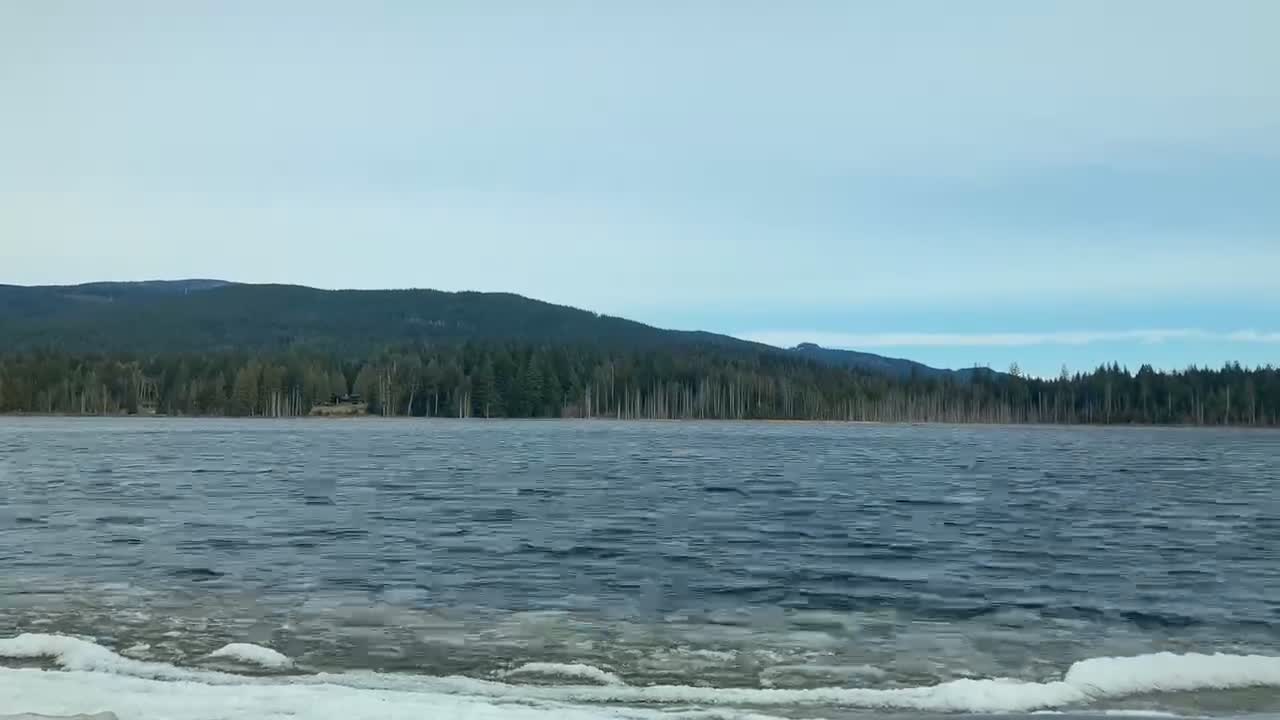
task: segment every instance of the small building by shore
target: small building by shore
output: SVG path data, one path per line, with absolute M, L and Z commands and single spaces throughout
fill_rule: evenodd
M 313 416 L 342 416 L 361 415 L 367 413 L 367 405 L 359 394 L 331 395 L 329 402 L 314 405 L 309 414 Z

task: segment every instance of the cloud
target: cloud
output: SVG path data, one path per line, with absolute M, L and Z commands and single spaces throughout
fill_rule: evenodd
M 1022 347 L 1048 345 L 1073 346 L 1115 342 L 1146 344 L 1158 344 L 1174 341 L 1220 342 L 1231 343 L 1280 343 L 1280 333 L 1246 329 L 1231 331 L 1213 331 L 1185 329 L 1139 329 L 1112 331 L 1087 330 L 1042 332 L 964 333 L 897 332 L 893 333 L 847 333 L 816 331 L 811 332 L 790 330 L 749 332 L 739 335 L 744 339 L 781 347 L 790 347 L 805 342 L 812 342 L 826 347 L 858 349 L 896 347 Z

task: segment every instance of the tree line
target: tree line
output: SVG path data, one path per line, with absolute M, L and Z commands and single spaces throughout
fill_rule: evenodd
M 730 352 L 714 346 L 621 350 L 589 346 L 475 342 L 435 347 L 389 348 L 358 360 L 320 352 L 155 354 L 86 354 L 51 350 L 0 355 L 0 412 L 100 415 L 147 413 L 188 416 L 286 417 L 306 415 L 340 395 L 359 394 L 368 413 L 376 415 L 455 418 L 546 417 L 641 419 L 772 419 L 956 423 L 1167 424 L 1275 426 L 1280 423 L 1280 369 L 1231 366 L 1162 372 L 1145 365 L 1134 372 L 1114 364 L 1088 372 L 1038 379 L 1017 373 L 972 372 L 963 377 L 901 377 L 836 366 L 781 352 Z

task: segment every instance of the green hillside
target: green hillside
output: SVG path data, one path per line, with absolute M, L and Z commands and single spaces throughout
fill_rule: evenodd
M 473 417 L 599 417 L 673 419 L 792 419 L 970 422 L 1139 423 L 1273 425 L 1280 421 L 1280 372 L 1270 367 L 1158 372 L 1145 365 L 1135 373 L 1113 364 L 1089 373 L 1046 379 L 992 372 L 938 370 L 911 361 L 807 345 L 785 350 L 709 333 L 673 331 L 508 294 L 421 290 L 329 291 L 293 286 L 231 284 L 212 279 L 51 287 L 0 286 L 0 411 L 80 414 L 159 413 L 178 415 L 290 416 L 310 413 L 339 395 L 359 394 L 362 409 L 385 415 Z
M 235 284 L 203 280 L 156 283 L 103 283 L 57 287 L 0 286 L 0 338 L 6 351 L 53 349 L 65 351 L 152 352 L 278 351 L 300 349 L 358 355 L 386 346 L 492 340 L 592 344 L 607 347 L 649 348 L 700 344 L 754 350 L 764 348 L 728 337 L 706 333 L 662 330 L 636 322 L 505 293 L 445 292 L 430 290 L 322 290 L 300 286 Z

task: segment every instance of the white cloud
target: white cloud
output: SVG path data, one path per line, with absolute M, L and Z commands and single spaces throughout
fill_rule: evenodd
M 1170 341 L 1200 341 L 1238 343 L 1280 343 L 1280 333 L 1246 329 L 1231 331 L 1212 331 L 1184 328 L 1180 329 L 1139 329 L 1112 331 L 1083 330 L 1033 333 L 1021 332 L 989 333 L 935 333 L 921 332 L 853 333 L 784 330 L 748 332 L 739 336 L 745 339 L 780 347 L 789 347 L 805 342 L 816 343 L 825 347 L 859 349 L 897 347 L 1020 347 L 1046 345 L 1087 345 L 1096 343 L 1119 342 L 1158 344 Z

